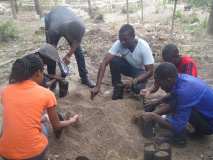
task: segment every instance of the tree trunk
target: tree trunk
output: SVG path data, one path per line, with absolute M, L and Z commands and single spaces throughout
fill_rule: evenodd
M 143 0 L 140 0 L 141 8 L 141 24 L 143 21 Z
M 17 0 L 15 0 L 15 5 L 16 13 L 18 13 L 18 5 Z
M 213 35 L 213 0 L 212 3 L 209 19 L 208 24 L 208 33 L 212 35 Z
M 88 6 L 89 14 L 90 18 L 93 18 L 92 9 L 92 7 L 91 0 L 88 0 Z
M 126 0 L 126 6 L 127 18 L 127 23 L 129 23 L 129 2 L 130 1 Z
M 171 34 L 173 33 L 174 26 L 175 16 L 176 12 L 177 0 L 175 0 L 174 4 L 174 8 L 173 13 L 172 21 Z
M 37 14 L 38 14 L 41 18 L 43 14 L 42 11 L 39 0 L 34 0 L 35 9 Z
M 15 0 L 10 0 L 11 9 L 12 11 L 12 15 L 14 19 L 17 19 L 17 16 L 16 13 L 17 15 L 16 11 L 16 7 Z
M 113 2 L 114 1 L 110 0 L 110 7 L 112 13 L 113 11 Z

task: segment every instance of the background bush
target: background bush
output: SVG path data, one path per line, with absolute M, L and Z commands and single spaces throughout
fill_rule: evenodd
M 9 40 L 13 40 L 19 36 L 17 36 L 18 34 L 17 28 L 14 22 L 12 21 L 2 21 L 4 22 L 0 22 L 0 41 L 3 42 L 8 42 Z

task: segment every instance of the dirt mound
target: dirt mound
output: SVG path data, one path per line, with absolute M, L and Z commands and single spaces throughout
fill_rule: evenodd
M 142 157 L 143 151 L 143 139 L 136 126 L 133 125 L 131 121 L 132 116 L 135 114 L 137 105 L 141 105 L 137 101 L 129 99 L 115 101 L 107 100 L 108 98 L 100 96 L 94 101 L 89 100 L 89 92 L 85 91 L 85 88 L 80 88 L 79 90 L 74 92 L 65 98 L 60 100 L 59 101 L 60 110 L 67 112 L 71 112 L 71 114 L 77 113 L 81 115 L 79 127 L 70 127 L 64 130 L 63 137 L 59 140 L 55 140 L 52 135 L 50 138 L 49 159 L 72 160 L 79 156 L 85 156 L 93 160 L 118 160 L 137 159 Z
M 111 32 L 105 31 L 99 28 L 94 28 L 96 29 L 91 29 L 91 30 L 87 32 L 84 38 L 83 45 L 87 52 L 90 57 L 96 61 L 100 61 L 103 57 L 111 47 L 112 43 L 117 39 L 116 34 L 115 34 Z

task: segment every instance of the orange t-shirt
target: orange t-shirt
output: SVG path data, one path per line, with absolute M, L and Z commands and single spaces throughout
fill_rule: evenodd
M 56 99 L 53 93 L 47 89 L 40 86 L 31 80 L 27 80 L 21 83 L 10 84 L 3 90 L 1 100 L 3 107 L 3 133 L 0 139 L 0 156 L 4 157 L 8 159 L 13 159 L 17 160 L 30 158 L 38 155 L 43 152 L 47 145 L 48 141 L 44 134 L 42 133 L 41 124 L 41 117 L 44 110 L 48 108 L 56 106 Z

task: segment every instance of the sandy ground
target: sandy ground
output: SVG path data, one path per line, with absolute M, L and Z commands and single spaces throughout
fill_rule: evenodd
M 139 130 L 131 121 L 133 115 L 137 112 L 141 105 L 139 101 L 127 94 L 123 100 L 112 101 L 111 96 L 112 90 L 109 70 L 107 69 L 103 83 L 101 93 L 91 102 L 88 88 L 80 84 L 75 59 L 73 58 L 70 67 L 73 73 L 68 78 L 70 83 L 68 96 L 62 99 L 58 99 L 58 110 L 73 114 L 77 113 L 80 114 L 80 122 L 78 127 L 70 127 L 64 130 L 63 136 L 60 140 L 56 140 L 50 129 L 49 142 L 48 159 L 53 160 L 59 159 L 62 160 L 73 160 L 78 156 L 82 155 L 86 156 L 92 160 L 143 160 L 143 144 L 150 140 L 143 138 Z M 145 11 L 145 20 L 143 25 L 139 24 L 138 16 L 131 15 L 131 20 L 137 31 L 137 35 L 147 40 L 152 48 L 156 61 L 160 60 L 160 54 L 162 46 L 169 42 L 173 42 L 177 43 L 184 53 L 192 50 L 199 66 L 199 76 L 207 81 L 211 85 L 213 85 L 212 77 L 213 61 L 211 54 L 211 48 L 212 40 L 207 38 L 203 39 L 195 37 L 182 31 L 177 23 L 175 33 L 172 38 L 168 32 L 170 28 L 169 23 L 170 12 L 169 7 L 165 10 L 160 8 L 161 13 L 156 13 L 156 8 L 147 4 Z M 117 31 L 123 22 L 124 24 L 125 16 L 120 14 L 113 16 L 108 13 L 105 17 L 105 23 L 94 24 L 87 20 L 87 32 L 83 42 L 83 46 L 87 52 L 85 56 L 90 77 L 95 80 L 99 64 L 101 60 L 117 37 Z M 0 44 L 0 55 L 1 59 L 0 66 L 0 81 L 3 86 L 6 83 L 8 74 L 10 70 L 11 60 L 37 48 L 44 43 L 44 35 L 39 30 L 40 23 L 33 13 L 25 12 L 20 14 L 17 23 L 20 30 L 20 39 L 11 43 Z M 172 160 L 204 160 L 207 156 L 212 154 L 212 136 L 197 140 L 188 140 L 188 145 L 184 148 L 172 148 L 173 151 Z M 65 53 L 66 46 L 62 40 L 59 49 L 60 53 Z M 163 92 L 159 92 L 150 99 L 162 96 Z M 163 12 L 165 17 L 161 19 Z

